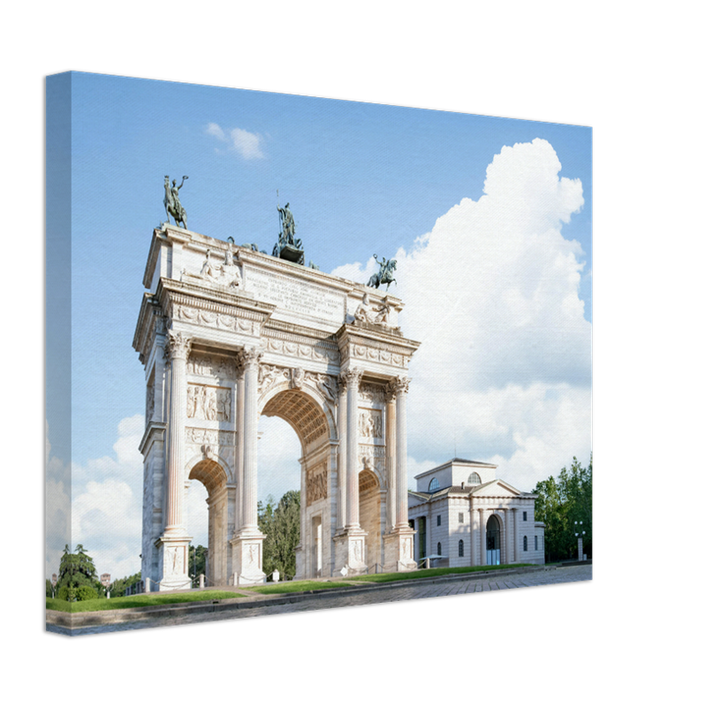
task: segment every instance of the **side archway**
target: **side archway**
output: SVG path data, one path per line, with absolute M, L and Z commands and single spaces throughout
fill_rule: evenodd
M 209 586 L 225 585 L 230 572 L 228 545 L 228 525 L 230 516 L 230 501 L 234 502 L 234 494 L 231 500 L 229 484 L 230 472 L 225 462 L 220 457 L 196 456 L 188 462 L 187 482 L 197 479 L 205 488 L 208 495 L 206 501 L 208 512 L 208 551 L 206 563 L 206 581 Z

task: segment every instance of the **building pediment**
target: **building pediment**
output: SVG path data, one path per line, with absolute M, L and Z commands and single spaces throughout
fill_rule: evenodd
M 474 489 L 471 493 L 472 496 L 477 497 L 482 497 L 486 496 L 491 497 L 505 496 L 514 498 L 515 497 L 524 496 L 525 494 L 516 489 L 506 482 L 502 480 L 493 480 Z

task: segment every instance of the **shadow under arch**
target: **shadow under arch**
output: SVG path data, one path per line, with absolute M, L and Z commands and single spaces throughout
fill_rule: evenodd
M 383 487 L 381 478 L 378 472 L 366 463 L 358 475 L 359 497 L 359 524 L 367 533 L 365 541 L 365 561 L 370 573 L 378 572 L 383 563 L 382 552 L 382 520 L 384 516 L 384 511 L 386 491 Z

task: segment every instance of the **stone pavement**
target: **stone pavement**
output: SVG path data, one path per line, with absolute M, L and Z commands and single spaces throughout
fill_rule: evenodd
M 325 591 L 313 594 L 293 594 L 244 598 L 200 605 L 150 608 L 141 611 L 132 609 L 83 615 L 91 621 L 105 621 L 99 625 L 89 625 L 71 629 L 51 623 L 54 612 L 48 612 L 47 629 L 52 632 L 76 636 L 143 628 L 166 626 L 305 611 L 465 594 L 592 580 L 592 565 L 588 563 L 566 566 L 548 566 L 412 580 L 383 585 L 369 583 L 365 586 Z

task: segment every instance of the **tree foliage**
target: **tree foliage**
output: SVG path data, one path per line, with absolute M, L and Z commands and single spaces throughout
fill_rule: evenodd
M 296 573 L 295 550 L 300 541 L 300 491 L 287 491 L 275 507 L 272 497 L 268 497 L 264 507 L 259 502 L 258 507 L 258 523 L 261 531 L 266 537 L 263 543 L 263 572 L 270 574 L 277 568 L 282 580 L 292 579 Z
M 206 564 L 208 549 L 200 545 L 196 546 L 190 545 L 188 557 L 189 559 L 189 572 L 191 576 L 193 587 L 199 587 L 200 585 L 199 577 L 201 574 L 206 575 Z
M 94 564 L 92 559 L 87 553 L 82 545 L 78 544 L 72 554 L 68 545 L 65 546 L 59 567 L 57 587 L 57 598 L 69 601 L 98 598 L 98 592 L 102 590 L 102 585 L 99 583 Z
M 537 483 L 533 493 L 538 495 L 535 505 L 535 519 L 545 523 L 545 555 L 548 562 L 577 558 L 577 541 L 575 524 L 582 522 L 582 527 L 586 531 L 583 537 L 583 552 L 592 557 L 592 454 L 588 466 L 584 469 L 575 456 L 569 472 L 564 466 L 557 479 L 551 476 L 547 479 Z
M 110 597 L 120 597 L 125 595 L 125 590 L 140 581 L 141 581 L 141 573 L 139 572 L 134 575 L 115 580 L 111 583 L 109 588 L 110 592 Z

